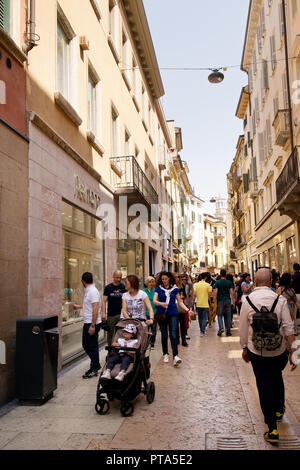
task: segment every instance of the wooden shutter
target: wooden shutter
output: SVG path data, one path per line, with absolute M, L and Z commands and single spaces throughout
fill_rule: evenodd
M 260 118 L 259 111 L 259 99 L 257 96 L 255 99 L 255 105 L 256 119 L 256 123 L 259 122 Z
M 282 76 L 282 80 L 283 94 L 283 109 L 287 109 L 289 108 L 288 97 L 287 80 L 287 78 L 285 72 Z
M 253 181 L 257 181 L 257 160 L 255 156 L 252 161 L 253 161 L 253 171 L 252 178 L 253 176 Z
M 274 113 L 274 120 L 276 116 L 279 109 L 279 101 L 278 97 L 276 97 L 273 99 Z
M 4 29 L 9 33 L 10 31 L 10 0 L 0 0 L 0 27 Z
M 265 20 L 265 10 L 263 6 L 260 10 L 260 15 L 261 31 L 261 37 L 264 37 L 266 31 Z
M 265 91 L 269 89 L 269 85 L 268 68 L 268 63 L 265 59 L 263 62 L 263 83 L 264 89 Z
M 258 54 L 260 54 L 262 46 L 261 37 L 261 28 L 259 25 L 257 28 L 257 42 L 258 50 Z
M 273 35 L 270 38 L 270 42 L 271 56 L 271 60 L 272 72 L 275 68 L 276 64 L 276 50 L 275 35 Z
M 267 148 L 268 152 L 267 155 L 269 155 L 271 153 L 272 149 L 272 141 L 271 128 L 270 119 L 267 119 L 266 124 L 267 143 Z
M 253 74 L 256 75 L 257 71 L 257 67 L 256 52 L 254 48 L 252 56 L 253 68 Z
M 283 10 L 281 0 L 278 6 L 279 8 L 279 21 L 280 35 L 280 39 L 281 41 L 284 35 L 284 27 Z
M 262 133 L 258 133 L 259 152 L 259 157 L 260 163 L 264 162 L 265 158 L 264 151 L 264 134 Z
M 248 79 L 249 89 L 249 93 L 252 93 L 253 89 L 253 81 L 252 70 L 250 67 L 248 74 Z

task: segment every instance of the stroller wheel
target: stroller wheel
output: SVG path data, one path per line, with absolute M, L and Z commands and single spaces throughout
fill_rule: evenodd
M 148 403 L 150 404 L 154 401 L 155 395 L 155 386 L 154 382 L 149 382 L 146 387 L 146 398 Z
M 104 399 L 100 399 L 100 401 L 96 403 L 95 408 L 96 412 L 100 415 L 104 415 L 107 414 L 110 408 L 110 404 L 109 404 L 108 400 Z
M 121 405 L 121 414 L 125 417 L 131 416 L 133 414 L 134 408 L 133 404 L 129 402 L 122 402 Z

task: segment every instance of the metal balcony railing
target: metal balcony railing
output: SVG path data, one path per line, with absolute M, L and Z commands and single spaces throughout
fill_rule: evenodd
M 275 131 L 275 144 L 284 147 L 287 141 L 290 137 L 290 120 L 289 111 L 285 109 L 283 110 L 278 110 L 278 111 L 273 122 L 273 126 Z
M 299 176 L 298 153 L 298 149 L 299 148 L 295 147 L 278 178 L 276 181 L 276 189 L 277 203 L 279 204 L 282 200 L 290 191 L 293 186 L 299 182 Z
M 150 205 L 154 204 L 158 204 L 158 196 L 150 181 L 141 168 L 134 156 L 122 156 L 120 157 L 114 157 L 110 158 L 111 164 L 113 168 L 112 175 L 112 181 L 113 187 L 117 190 L 119 194 L 124 194 L 135 191 Z
M 241 234 L 237 236 L 234 241 L 234 247 L 240 247 L 245 245 L 246 243 L 246 238 L 244 234 Z

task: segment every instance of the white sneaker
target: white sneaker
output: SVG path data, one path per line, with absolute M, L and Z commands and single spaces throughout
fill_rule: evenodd
M 121 371 L 120 370 L 119 374 L 114 378 L 119 381 L 123 381 L 125 376 L 125 372 Z
M 169 356 L 170 355 L 166 354 L 165 353 L 163 361 L 164 363 L 168 363 L 169 361 Z
M 200 337 L 204 337 L 205 335 L 205 333 L 201 332 L 200 333 Z
M 111 380 L 109 379 L 111 379 L 111 375 L 110 371 L 106 370 L 105 370 L 101 377 L 103 379 Z
M 178 357 L 180 356 L 175 356 L 174 361 L 174 366 L 176 367 L 183 361 Z

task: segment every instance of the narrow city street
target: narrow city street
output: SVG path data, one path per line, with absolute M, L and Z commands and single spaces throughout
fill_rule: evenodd
M 300 367 L 291 373 L 288 366 L 284 373 L 286 388 L 286 413 L 283 420 L 279 425 L 280 443 L 277 448 L 265 443 L 263 437 L 265 427 L 259 405 L 255 382 L 251 366 L 242 361 L 238 332 L 238 316 L 235 321 L 231 337 L 217 337 L 217 323 L 207 330 L 208 336 L 200 338 L 198 322 L 193 322 L 189 331 L 191 337 L 188 348 L 180 347 L 179 354 L 183 361 L 179 368 L 174 368 L 171 360 L 168 365 L 162 362 L 160 340 L 159 335 L 155 350 L 151 354 L 152 374 L 151 379 L 155 382 L 156 392 L 155 400 L 150 406 L 142 394 L 135 401 L 135 411 L 132 417 L 122 418 L 118 401 L 112 402 L 110 412 L 104 416 L 98 416 L 94 410 L 97 379 L 83 380 L 81 376 L 89 364 L 86 359 L 67 369 L 59 376 L 58 387 L 53 399 L 41 407 L 27 407 L 10 404 L 0 410 L 0 449 L 11 450 L 23 449 L 78 450 L 129 450 L 133 449 L 168 450 L 263 450 L 300 449 Z M 102 350 L 100 355 L 102 363 L 106 352 Z

